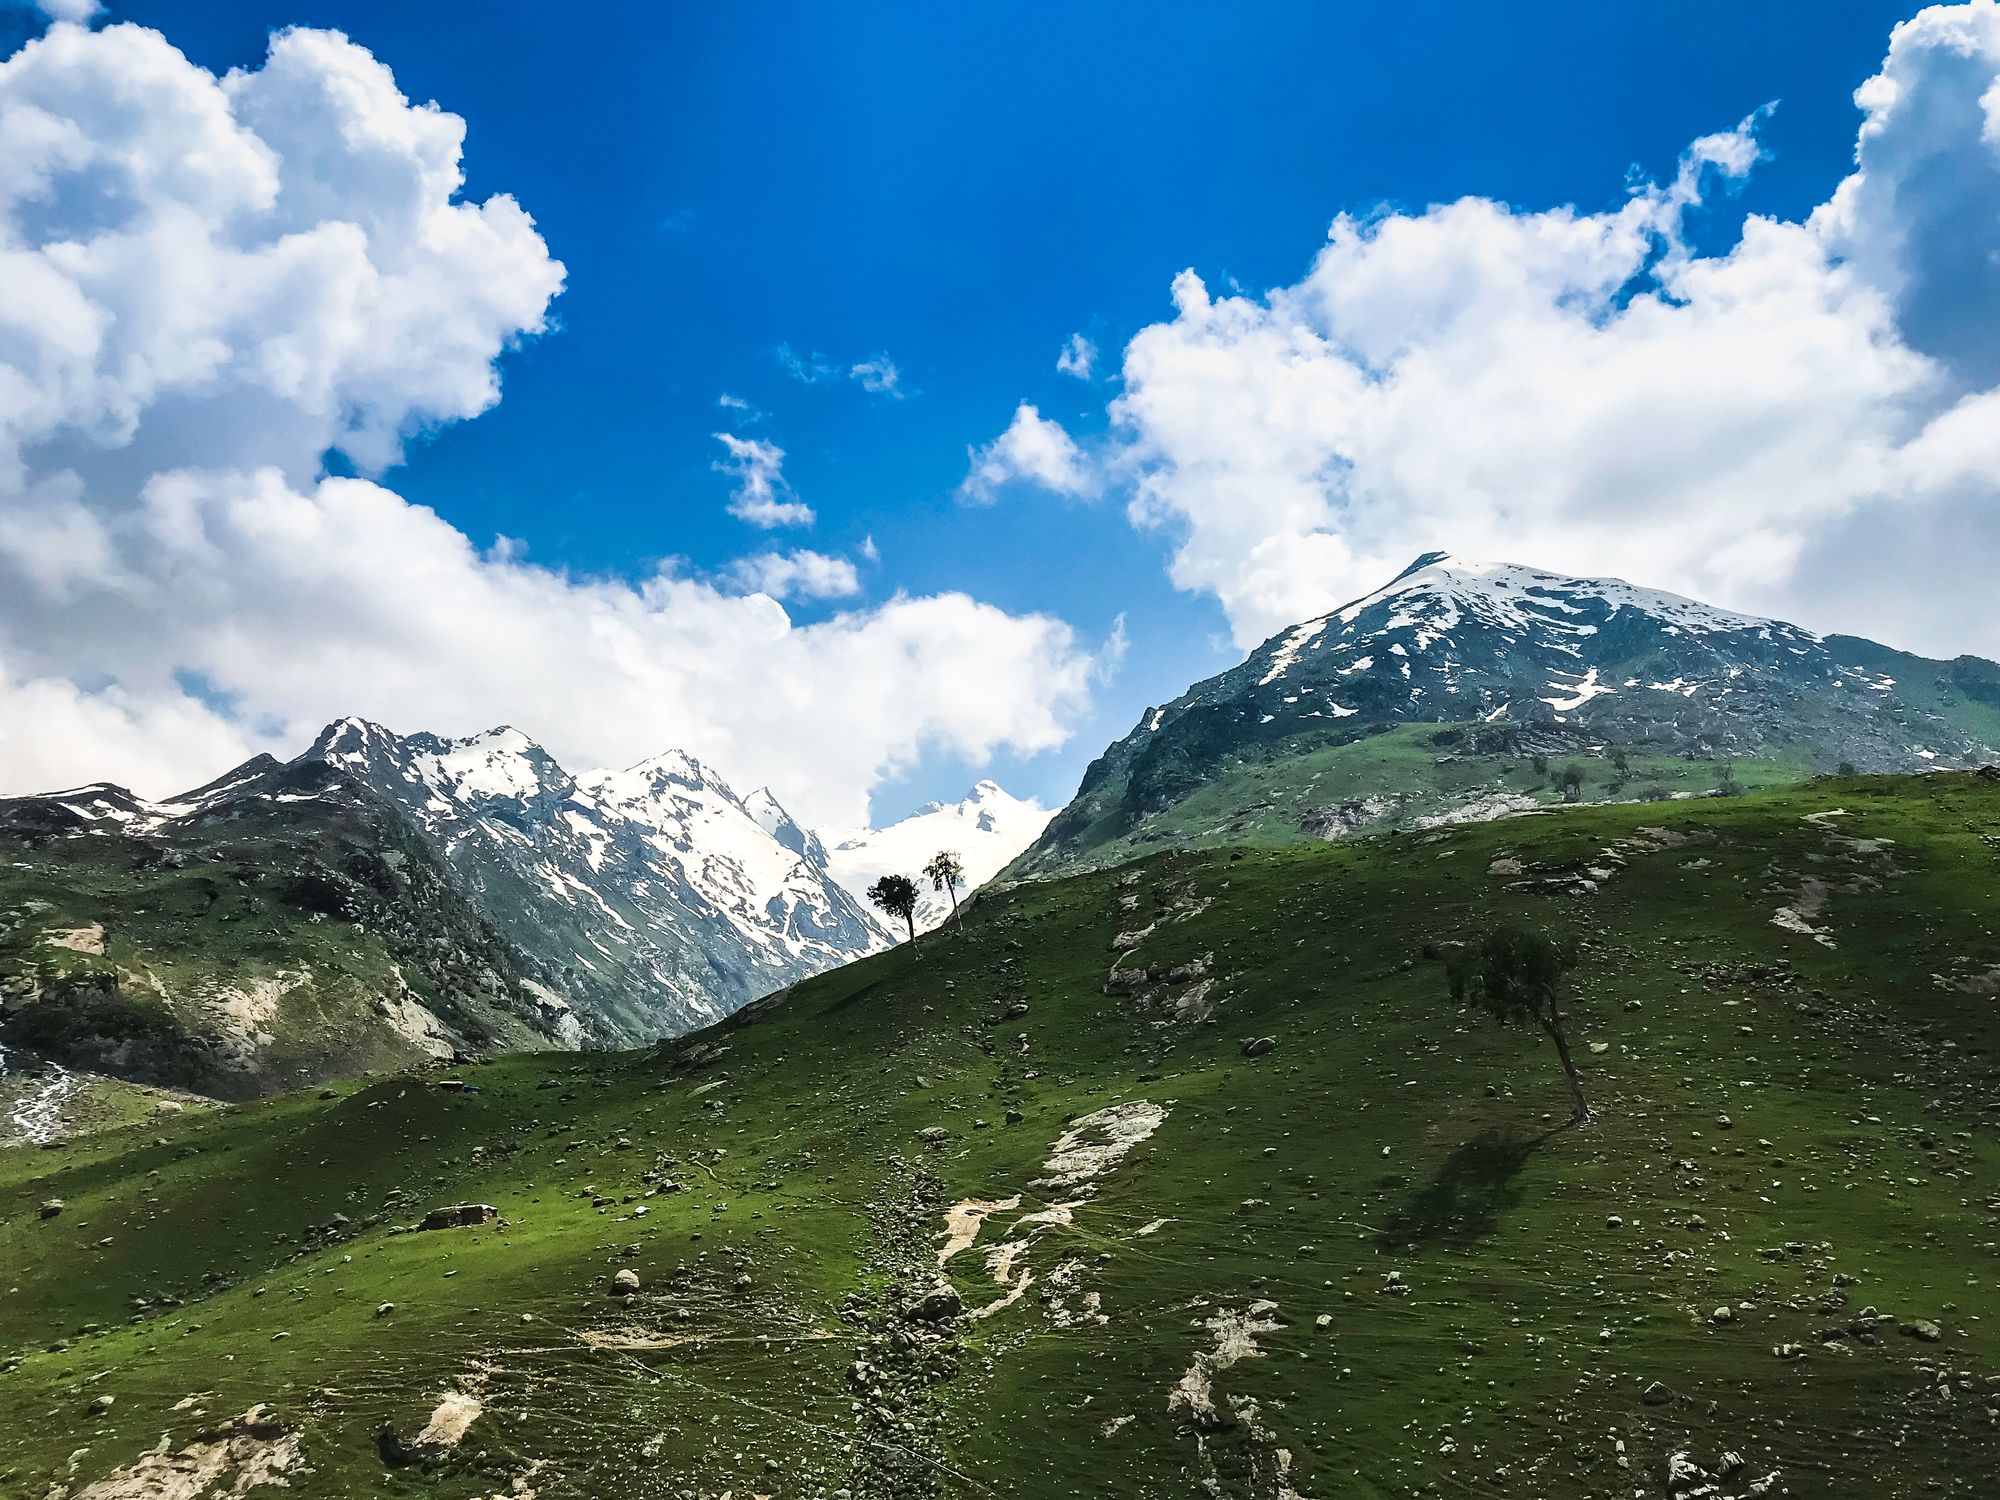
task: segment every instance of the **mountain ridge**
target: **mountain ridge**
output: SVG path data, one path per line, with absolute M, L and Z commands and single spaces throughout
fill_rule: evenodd
M 1087 769 L 1077 795 L 1005 874 L 1014 879 L 1127 858 L 1152 846 L 1247 836 L 1259 843 L 1401 826 L 1482 805 L 1515 812 L 1555 799 L 1610 800 L 1621 794 L 1674 796 L 1692 790 L 1686 765 L 1782 767 L 1793 776 L 1850 766 L 1879 772 L 1974 764 L 2000 757 L 2000 666 L 1969 655 L 1937 662 L 1852 636 L 1821 634 L 1610 578 L 1579 578 L 1517 564 L 1468 561 L 1429 551 L 1378 590 L 1272 635 L 1235 665 L 1153 709 Z M 1616 776 L 1591 763 L 1578 768 L 1581 786 L 1558 787 L 1512 774 L 1509 761 L 1541 766 L 1551 756 L 1620 763 Z M 1335 753 L 1382 735 L 1373 752 Z M 1432 777 L 1419 762 L 1457 768 Z

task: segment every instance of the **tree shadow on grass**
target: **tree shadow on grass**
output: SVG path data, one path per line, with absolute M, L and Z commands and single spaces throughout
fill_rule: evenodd
M 1464 1242 L 1493 1233 L 1502 1215 L 1519 1201 L 1522 1191 L 1515 1180 L 1532 1155 L 1556 1132 L 1527 1135 L 1505 1125 L 1483 1130 L 1453 1150 L 1438 1169 L 1432 1180 L 1379 1229 L 1376 1243 L 1386 1250 L 1432 1242 Z

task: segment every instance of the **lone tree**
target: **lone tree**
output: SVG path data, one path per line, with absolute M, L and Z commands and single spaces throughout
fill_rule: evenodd
M 886 914 L 902 919 L 908 928 L 910 940 L 914 944 L 914 915 L 918 899 L 917 887 L 908 877 L 898 874 L 890 874 L 882 877 L 869 887 L 866 893 L 869 900 Z
M 956 889 L 963 881 L 963 867 L 957 855 L 949 851 L 939 851 L 923 868 L 922 874 L 930 880 L 934 890 L 946 893 L 950 897 L 952 915 L 955 921 L 959 912 Z
M 1568 972 L 1574 965 L 1574 954 L 1543 933 L 1509 927 L 1494 930 L 1476 947 L 1462 947 L 1449 959 L 1448 972 L 1452 999 L 1461 1004 L 1469 1002 L 1491 1013 L 1499 1023 L 1539 1025 L 1553 1041 L 1574 1100 L 1573 1123 L 1584 1124 L 1593 1118 L 1568 1047 L 1560 1005 L 1566 989 Z

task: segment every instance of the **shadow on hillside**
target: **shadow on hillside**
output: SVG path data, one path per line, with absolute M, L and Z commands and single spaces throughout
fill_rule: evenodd
M 1500 1216 L 1518 1202 L 1522 1192 L 1515 1179 L 1528 1161 L 1554 1132 L 1526 1136 L 1511 1127 L 1489 1127 L 1451 1151 L 1431 1181 L 1381 1227 L 1376 1240 L 1385 1249 L 1441 1241 L 1464 1241 L 1490 1234 L 1497 1228 Z

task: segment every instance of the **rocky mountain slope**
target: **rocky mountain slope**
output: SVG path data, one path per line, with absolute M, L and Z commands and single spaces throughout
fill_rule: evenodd
M 863 903 L 867 887 L 885 873 L 903 873 L 917 880 L 920 892 L 917 922 L 918 931 L 930 931 L 951 915 L 951 900 L 918 873 L 941 850 L 957 854 L 964 870 L 965 886 L 958 894 L 961 902 L 976 888 L 986 883 L 1033 842 L 1054 814 L 1035 800 L 1015 798 L 994 782 L 982 779 L 961 801 L 929 803 L 908 817 L 879 829 L 828 831 L 827 866 L 832 877 Z
M 292 763 L 260 757 L 208 786 L 156 805 L 110 785 L 0 802 L 0 1046 L 11 1049 L 15 1074 L 35 1063 L 230 1096 L 456 1051 L 639 1043 L 697 1027 L 789 982 L 886 945 L 886 936 L 829 872 L 825 852 L 766 792 L 746 801 L 693 758 L 671 753 L 626 770 L 571 777 L 540 747 L 510 728 L 460 740 L 400 735 L 351 718 L 330 726 Z
M 304 759 L 284 766 L 266 757 L 167 804 L 149 804 L 109 785 L 0 803 L 0 1039 L 10 1072 L 98 1073 L 229 1097 L 471 1049 L 574 1046 L 584 1031 L 564 1001 L 525 978 L 517 954 L 466 896 L 426 840 L 392 806 L 332 764 Z M 83 1086 L 40 1090 L 42 1106 Z
M 525 735 L 508 727 L 458 741 L 425 734 L 404 736 L 349 718 L 327 727 L 305 758 L 334 763 L 395 803 L 425 836 L 492 922 L 519 950 L 532 977 L 574 1007 L 595 1040 L 628 1044 L 692 1029 L 788 982 L 884 945 L 882 932 L 829 873 L 821 847 L 765 791 L 748 803 L 696 759 L 673 751 L 623 771 L 596 771 L 573 777 Z
M 953 928 L 816 977 L 709 1030 L 640 1053 L 502 1056 L 481 1067 L 358 1082 L 0 1156 L 0 1489 L 47 1500 L 155 1496 L 180 1472 L 223 1494 L 604 1497 L 632 1494 L 898 1497 L 1231 1495 L 1290 1500 L 1366 1495 L 1984 1500 L 2000 1467 L 2000 1019 L 1994 922 L 2000 783 L 1949 774 L 1814 781 L 1740 797 L 1584 808 L 1361 841 L 1165 853 L 1135 866 L 990 892 Z M 1544 926 L 1578 945 L 1569 1034 L 1598 1122 L 1567 1129 L 1568 1094 L 1548 1044 L 1455 1007 L 1439 954 L 1503 921 Z
M 1237 666 L 1154 710 L 1088 769 L 1077 795 L 1008 874 L 1018 876 L 1112 863 L 1163 844 L 1284 842 L 1507 813 L 1562 800 L 1659 799 L 1850 768 L 1877 772 L 1978 764 L 2000 758 L 2000 666 L 1971 656 L 1938 663 L 1850 636 L 1824 636 L 1613 580 L 1575 578 L 1511 564 L 1469 562 L 1433 552 L 1377 592 L 1271 638 Z

